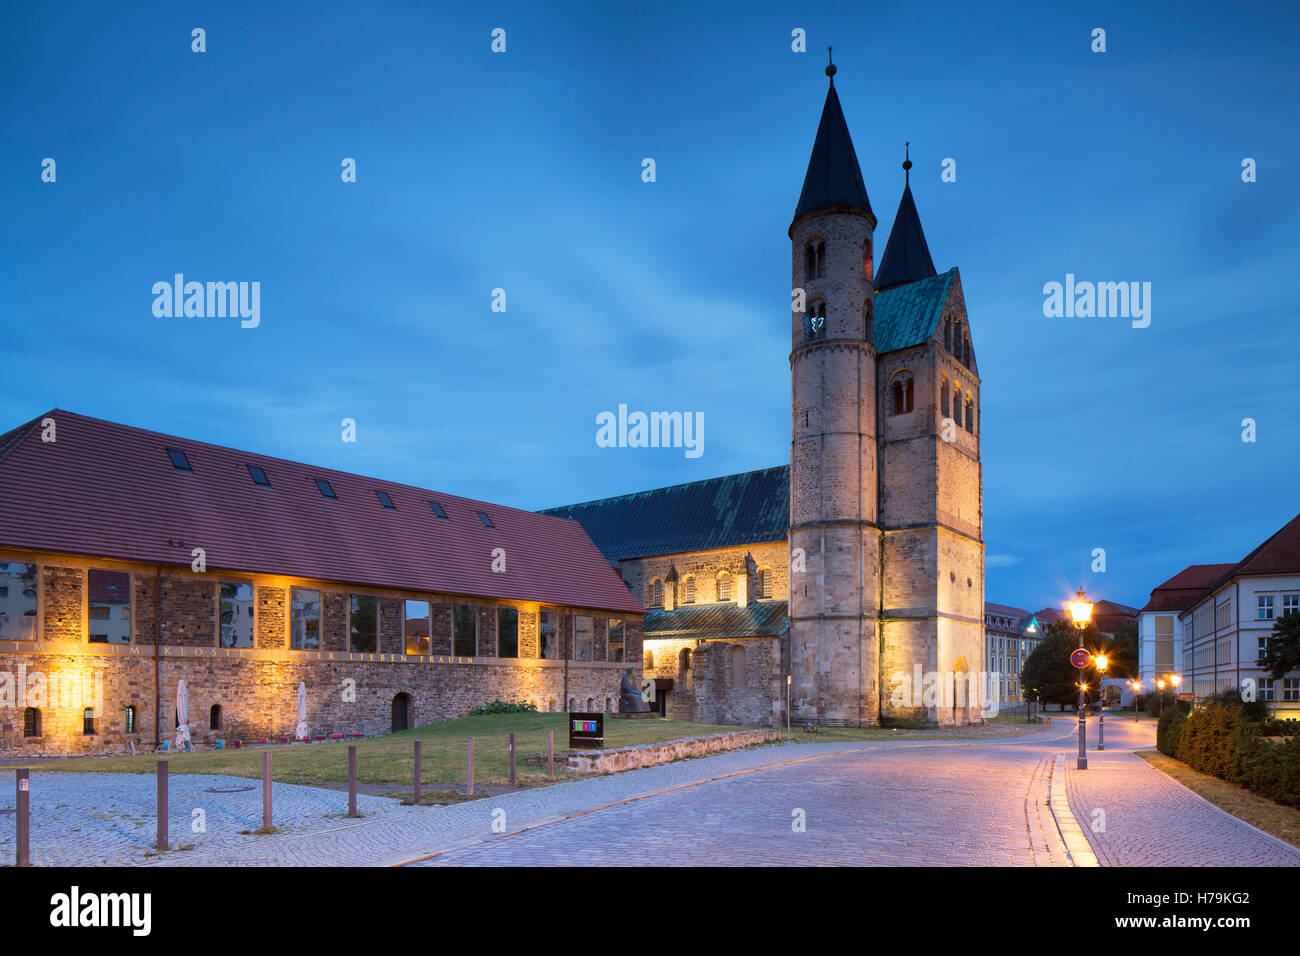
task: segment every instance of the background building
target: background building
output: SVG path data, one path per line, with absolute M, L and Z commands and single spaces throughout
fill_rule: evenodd
M 1020 673 L 1025 661 L 1037 646 L 1043 632 L 1036 615 L 1022 609 L 985 601 L 985 630 L 987 667 L 992 681 L 991 692 L 996 694 L 1000 704 L 1018 703 L 1025 699 L 1020 683 Z

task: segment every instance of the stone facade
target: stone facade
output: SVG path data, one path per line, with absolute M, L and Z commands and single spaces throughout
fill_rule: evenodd
M 32 562 L 39 566 L 38 641 L 0 640 L 0 750 L 12 752 L 81 753 L 120 752 L 130 743 L 147 748 L 172 736 L 177 680 L 187 682 L 191 736 L 197 744 L 292 737 L 297 723 L 298 682 L 307 687 L 307 723 L 310 734 L 381 734 L 393 730 L 394 698 L 409 695 L 409 726 L 463 716 L 472 708 L 495 699 L 531 702 L 544 712 L 567 708 L 616 710 L 624 667 L 642 670 L 642 622 L 639 615 L 458 596 L 346 588 L 335 583 L 254 575 L 256 647 L 218 647 L 218 583 L 231 577 L 112 561 L 3 551 L 0 560 Z M 129 643 L 89 643 L 84 608 L 89 568 L 130 572 L 132 633 Z M 561 633 L 571 633 L 575 615 L 593 618 L 593 660 L 539 659 L 536 622 L 542 609 L 558 613 Z M 321 592 L 321 650 L 291 649 L 289 595 L 294 586 Z M 374 653 L 348 653 L 350 595 L 377 597 L 379 650 Z M 404 599 L 430 602 L 434 648 L 428 655 L 405 655 Z M 475 656 L 450 655 L 452 607 L 459 602 L 474 605 L 479 626 Z M 519 657 L 501 658 L 496 644 L 498 609 L 515 608 L 520 620 Z M 626 661 L 605 660 L 609 618 L 622 620 Z M 28 707 L 38 712 L 34 727 L 26 726 Z

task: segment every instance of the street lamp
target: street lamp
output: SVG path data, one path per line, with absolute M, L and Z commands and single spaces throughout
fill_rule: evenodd
M 1104 750 L 1104 710 L 1105 706 L 1104 689 L 1104 675 L 1108 665 L 1108 658 L 1103 654 L 1099 654 L 1093 659 L 1099 673 L 1099 719 L 1098 723 L 1099 737 L 1098 751 Z
M 1081 586 L 1075 600 L 1070 602 L 1068 606 L 1074 625 L 1079 633 L 1079 648 L 1084 649 L 1084 631 L 1089 624 L 1093 609 L 1093 603 L 1087 600 Z M 1086 729 L 1084 685 L 1084 669 L 1081 665 L 1078 669 L 1079 675 L 1078 721 L 1078 746 L 1077 769 L 1087 769 L 1086 744 Z
M 1141 680 L 1132 680 L 1133 694 L 1133 701 L 1134 717 L 1135 723 L 1138 719 L 1138 706 L 1137 702 L 1141 689 Z
M 1163 695 L 1163 691 L 1166 685 L 1165 681 L 1158 679 L 1156 682 L 1158 690 L 1158 718 L 1162 715 Z

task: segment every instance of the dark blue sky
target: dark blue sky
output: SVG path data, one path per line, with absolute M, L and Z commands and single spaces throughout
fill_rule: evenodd
M 1151 588 L 1189 563 L 1237 560 L 1300 510 L 1296 280 L 1299 80 L 1295 5 L 1253 4 L 1229 16 L 1220 3 L 1090 4 L 1074 13 L 1045 4 L 732 4 L 202 4 L 6 4 L 0 12 L 0 250 L 6 382 L 0 392 L 0 429 L 59 405 L 85 414 L 531 509 L 788 462 L 789 227 L 824 96 L 825 45 L 836 45 L 837 84 L 884 242 L 901 192 L 902 142 L 912 141 L 913 190 L 938 270 L 960 266 L 981 376 L 988 600 L 1039 609 L 1084 582 L 1095 595 L 1140 605 Z M 1086 280 L 1152 282 L 1152 325 L 1136 330 L 1124 319 L 1045 319 L 1042 286 L 1069 273 Z M 179 272 L 199 281 L 261 281 L 261 326 L 243 330 L 236 319 L 156 319 L 151 286 Z M 597 448 L 595 415 L 618 407 L 704 412 L 706 450 Z M 489 52 L 492 28 L 507 29 L 507 53 Z M 191 28 L 207 29 L 207 53 L 190 52 Z M 340 182 L 342 158 L 357 159 L 358 183 Z M 790 52 L 793 28 L 807 30 L 809 53 Z M 1242 158 L 1258 161 L 1258 183 L 1241 182 Z M 342 418 L 357 420 L 358 442 L 340 442 Z M 1090 52 L 1092 28 L 1107 30 L 1107 53 Z M 1241 442 L 1242 418 L 1257 419 L 1258 442 Z M 1107 549 L 1107 573 L 1088 572 L 1096 547 Z M 943 158 L 957 160 L 957 182 L 939 182 Z M 40 182 L 43 158 L 57 160 L 57 183 Z M 642 158 L 656 159 L 658 182 L 641 182 Z M 506 313 L 489 309 L 495 287 L 507 291 Z

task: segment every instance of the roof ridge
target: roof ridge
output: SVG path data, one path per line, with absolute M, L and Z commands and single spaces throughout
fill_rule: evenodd
M 723 481 L 748 475 L 753 475 L 780 470 L 788 470 L 790 465 L 778 465 L 749 470 L 726 475 L 722 475 L 643 490 L 641 491 L 599 498 L 541 509 L 540 513 L 548 514 L 555 511 L 576 509 L 587 505 L 600 504 L 632 499 L 655 492 L 675 490 L 717 481 Z
M 4 461 L 12 452 L 23 443 L 37 425 L 54 412 L 47 412 L 0 435 L 0 464 Z

